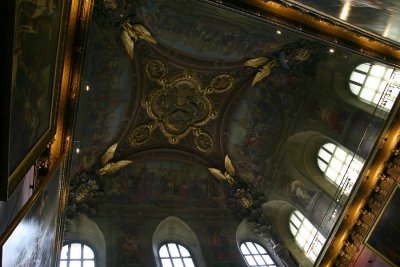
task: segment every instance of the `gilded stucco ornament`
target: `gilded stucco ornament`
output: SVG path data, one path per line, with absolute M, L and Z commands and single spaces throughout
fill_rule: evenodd
M 209 85 L 204 87 L 194 71 L 186 70 L 170 79 L 167 74 L 168 70 L 166 65 L 161 59 L 151 58 L 146 61 L 145 70 L 147 77 L 156 82 L 157 87 L 150 96 L 143 98 L 141 103 L 147 114 L 152 121 L 138 126 L 133 129 L 130 135 L 129 139 L 131 146 L 138 146 L 147 142 L 156 128 L 159 128 L 161 132 L 167 139 L 170 144 L 177 144 L 190 133 L 194 136 L 194 141 L 196 149 L 202 152 L 207 153 L 211 151 L 215 143 L 211 135 L 200 128 L 212 120 L 216 119 L 218 114 L 208 96 L 211 94 L 219 94 L 229 91 L 234 85 L 234 79 L 229 73 L 221 73 L 215 76 L 211 81 Z
M 122 29 L 120 36 L 123 45 L 130 58 L 133 59 L 134 55 L 135 47 L 135 43 L 140 39 L 152 44 L 157 44 L 157 42 L 153 37 L 151 33 L 142 25 L 140 24 L 136 24 L 129 21 L 126 21 L 121 24 Z
M 231 196 L 235 201 L 239 203 L 239 205 L 246 209 L 252 208 L 253 202 L 253 198 L 251 194 L 247 189 L 247 186 L 241 186 L 245 184 L 237 177 L 234 176 L 236 172 L 232 163 L 228 155 L 226 155 L 224 161 L 225 172 L 223 172 L 215 168 L 208 168 L 209 172 L 216 178 L 221 181 L 226 182 L 230 185 L 231 189 Z
M 272 58 L 262 57 L 255 58 L 244 61 L 244 66 L 252 67 L 254 68 L 258 68 L 258 71 L 253 79 L 251 87 L 255 86 L 254 85 L 270 75 L 271 71 L 276 67 L 290 68 L 290 66 L 294 61 L 301 62 L 307 61 L 310 57 L 310 52 L 306 49 L 298 48 L 288 52 L 282 51 L 277 56 Z

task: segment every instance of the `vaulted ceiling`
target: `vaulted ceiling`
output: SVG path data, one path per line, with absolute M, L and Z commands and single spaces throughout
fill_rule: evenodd
M 369 110 L 352 105 L 345 93 L 348 77 L 357 64 L 370 61 L 369 57 L 271 21 L 209 1 L 166 0 L 121 1 L 105 0 L 94 3 L 86 42 L 74 142 L 71 173 L 71 190 L 74 194 L 70 200 L 69 217 L 74 218 L 78 212 L 88 213 L 108 236 L 124 232 L 130 223 L 138 223 L 136 218 L 160 218 L 173 215 L 194 219 L 213 218 L 215 224 L 222 226 L 224 220 L 240 221 L 263 203 L 285 200 L 305 214 L 329 206 L 333 190 L 324 188 L 297 169 L 300 161 L 307 161 L 306 165 L 314 166 L 317 162 L 300 157 L 301 139 L 318 134 L 345 146 L 367 158 L 385 120 L 371 121 Z M 209 168 L 225 171 L 224 159 L 228 155 L 236 172 L 233 184 L 210 174 Z M 306 199 L 293 197 L 290 186 L 296 179 L 306 183 Z M 239 188 L 248 192 L 240 197 L 235 194 Z M 367 130 L 371 137 L 368 143 L 362 138 Z M 318 215 L 315 222 L 322 222 L 322 217 Z M 111 227 L 119 228 L 114 232 L 106 229 Z M 243 199 L 251 200 L 249 207 Z M 220 216 L 225 216 L 222 221 L 215 220 Z M 291 151 L 290 145 L 299 147 Z

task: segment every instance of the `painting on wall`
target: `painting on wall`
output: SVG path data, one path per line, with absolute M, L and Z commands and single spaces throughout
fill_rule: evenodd
M 0 199 L 6 200 L 35 160 L 49 143 L 54 135 L 57 109 L 57 100 L 59 96 L 61 85 L 61 78 L 64 48 L 63 44 L 66 34 L 67 4 L 62 0 L 47 0 L 42 1 L 26 0 L 22 1 L 15 1 L 13 24 L 9 26 L 13 29 L 13 42 L 8 42 L 7 51 L 12 55 L 6 63 L 10 73 L 6 80 L 2 81 L 6 91 L 6 97 L 1 98 L 6 120 L 6 129 L 2 143 L 4 158 L 2 165 Z
M 400 248 L 398 244 L 400 243 L 400 220 L 393 219 L 400 213 L 400 190 L 398 185 L 392 194 L 384 210 L 380 215 L 368 237 L 367 238 L 366 245 L 379 255 L 385 260 L 389 263 L 394 266 L 400 266 Z
M 138 240 L 138 233 L 135 229 L 131 229 L 130 226 L 121 233 L 119 238 L 117 242 L 119 249 L 118 262 L 118 266 L 124 267 L 125 266 L 137 266 L 131 263 L 141 264 L 141 248 L 140 244 Z
M 154 205 L 162 207 L 182 207 L 187 206 L 206 207 L 211 203 L 213 208 L 226 206 L 226 200 L 225 189 L 211 175 L 206 168 L 188 163 L 177 161 L 149 160 L 151 161 L 139 162 L 128 166 L 119 174 L 107 180 L 105 187 L 105 198 L 109 201 L 117 203 L 140 203 L 146 205 Z
M 218 227 L 208 228 L 209 232 L 210 240 L 214 256 L 214 260 L 217 262 L 225 262 L 230 260 L 231 256 L 229 252 L 229 245 L 227 239 L 227 238 Z
M 16 225 L 14 230 L 9 234 L 6 232 L 1 238 L 2 242 L 5 240 L 2 246 L 2 267 L 27 266 L 37 267 L 46 266 L 55 266 L 57 251 L 61 242 L 60 219 L 63 213 L 60 204 L 61 182 L 63 175 L 61 159 L 56 169 L 42 182 L 43 186 L 39 188 L 24 208 L 20 214 L 10 226 Z

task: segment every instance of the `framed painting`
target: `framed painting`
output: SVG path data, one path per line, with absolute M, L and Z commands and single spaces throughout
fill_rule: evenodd
M 2 117 L 3 126 L 1 144 L 1 153 L 0 200 L 7 200 L 10 195 L 30 167 L 49 143 L 55 134 L 56 118 L 58 107 L 58 98 L 60 94 L 65 41 L 69 8 L 66 0 L 17 0 L 15 1 L 3 1 L 0 13 L 4 22 L 2 32 L 6 38 L 2 40 L 4 48 L 1 52 L 4 65 L 1 84 L 4 91 L 4 96 L 1 101 Z
M 366 240 L 366 245 L 380 256 L 391 265 L 396 266 L 400 266 L 400 220 L 395 219 L 400 213 L 400 186 L 398 185 L 393 192 L 390 197 L 385 207 L 379 216 L 368 236 Z
M 62 238 L 62 226 L 65 210 L 66 197 L 65 188 L 65 177 L 64 164 L 63 160 L 59 160 L 58 164 L 46 178 L 38 189 L 24 207 L 1 238 L 0 243 L 2 250 L 1 266 L 5 267 L 26 266 L 56 266 L 57 256 L 61 246 Z

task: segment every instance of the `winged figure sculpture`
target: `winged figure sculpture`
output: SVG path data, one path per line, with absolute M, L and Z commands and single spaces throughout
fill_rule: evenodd
M 117 162 L 110 161 L 113 159 L 118 143 L 115 143 L 107 149 L 101 159 L 101 163 L 102 167 L 96 172 L 101 176 L 113 174 L 118 171 L 132 162 L 131 160 L 121 160 Z
M 134 47 L 136 42 L 140 39 L 141 39 L 149 43 L 156 44 L 157 44 L 157 42 L 153 37 L 151 34 L 143 25 L 139 24 L 133 24 L 130 22 L 125 22 L 122 24 L 121 39 L 121 40 L 128 54 L 131 59 L 134 57 Z
M 225 181 L 229 183 L 231 185 L 235 184 L 235 180 L 234 178 L 235 174 L 235 170 L 231 161 L 227 154 L 224 161 L 225 171 L 223 172 L 215 168 L 208 168 L 209 172 L 216 178 L 221 181 Z
M 274 67 L 278 65 L 278 61 L 274 58 L 270 59 L 265 57 L 260 57 L 258 58 L 250 59 L 246 61 L 245 61 L 244 65 L 246 66 L 253 67 L 259 67 L 259 70 L 253 79 L 252 83 L 252 87 L 253 86 L 257 83 L 265 78 L 270 75 L 271 71 Z

